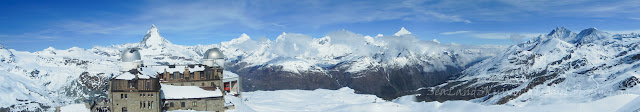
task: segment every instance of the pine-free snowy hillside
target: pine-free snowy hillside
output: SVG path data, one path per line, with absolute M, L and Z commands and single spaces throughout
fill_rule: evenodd
M 438 85 L 444 82 L 467 67 L 490 56 L 501 50 L 501 46 L 471 46 L 444 44 L 437 42 L 420 40 L 403 27 L 393 36 L 384 36 L 380 35 L 375 37 L 365 36 L 344 30 L 333 32 L 321 38 L 314 38 L 303 34 L 289 33 L 283 33 L 274 40 L 254 40 L 244 34 L 238 38 L 221 44 L 222 49 L 229 61 L 227 69 L 244 77 L 243 89 L 248 91 L 259 90 L 304 89 L 310 90 L 320 88 L 336 89 L 347 86 L 353 88 L 359 93 L 375 94 L 387 99 L 392 99 L 396 97 L 408 94 L 420 88 Z
M 459 77 L 445 84 L 422 90 L 422 96 L 418 97 L 421 101 L 431 101 L 436 100 L 440 101 L 457 99 L 464 100 L 474 99 L 473 101 L 486 104 L 502 104 L 524 106 L 542 104 L 575 103 L 589 102 L 621 94 L 640 94 L 640 90 L 637 86 L 640 73 L 640 34 L 617 34 L 613 35 L 593 28 L 586 29 L 576 33 L 562 27 L 554 29 L 547 35 L 543 35 L 521 44 L 514 45 L 493 57 L 474 65 L 463 71 Z
M 336 89 L 346 86 L 354 88 L 359 93 L 374 93 L 378 95 L 389 95 L 391 99 L 397 96 L 404 95 L 403 91 L 412 91 L 419 88 L 444 82 L 447 78 L 478 61 L 491 56 L 496 53 L 501 46 L 471 46 L 440 44 L 432 41 L 423 41 L 412 35 L 408 34 L 397 36 L 384 36 L 380 35 L 375 37 L 365 36 L 347 31 L 338 31 L 321 38 L 313 38 L 307 35 L 292 33 L 284 33 L 275 40 L 254 40 L 245 34 L 228 42 L 224 42 L 220 44 L 187 46 L 173 44 L 162 36 L 156 26 L 152 26 L 142 38 L 140 42 L 108 46 L 99 46 L 89 49 L 74 47 L 63 51 L 52 47 L 36 52 L 17 51 L 0 47 L 0 80 L 2 80 L 0 91 L 4 96 L 0 97 L 0 110 L 52 111 L 53 107 L 63 105 L 78 103 L 105 98 L 108 80 L 111 76 L 120 74 L 119 70 L 120 62 L 119 57 L 121 50 L 128 48 L 139 48 L 145 65 L 187 64 L 198 63 L 202 58 L 202 54 L 208 49 L 216 47 L 221 49 L 227 59 L 227 70 L 238 73 L 242 77 L 245 90 L 304 89 L 331 88 Z

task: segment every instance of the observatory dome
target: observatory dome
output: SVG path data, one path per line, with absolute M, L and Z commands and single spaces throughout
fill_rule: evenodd
M 204 55 L 203 59 L 224 59 L 224 56 L 222 52 L 217 48 L 214 48 L 207 50 Z
M 135 48 L 128 48 L 124 50 L 121 54 L 121 61 L 124 62 L 132 62 L 134 61 L 141 60 L 141 56 L 139 50 Z

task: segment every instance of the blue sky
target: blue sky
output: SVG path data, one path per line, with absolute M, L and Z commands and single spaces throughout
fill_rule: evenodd
M 107 1 L 27 1 L 1 1 L 0 10 L 0 43 L 8 48 L 25 51 L 39 51 L 50 46 L 60 49 L 67 49 L 73 47 L 90 48 L 97 45 L 102 46 L 140 42 L 152 23 L 158 27 L 162 35 L 173 43 L 182 45 L 215 44 L 233 39 L 245 32 L 254 39 L 265 37 L 273 40 L 283 32 L 300 33 L 319 38 L 328 33 L 344 29 L 360 34 L 374 36 L 378 34 L 391 35 L 403 27 L 424 40 L 436 39 L 443 43 L 512 45 L 518 41 L 550 32 L 553 28 L 564 26 L 575 32 L 592 27 L 609 32 L 620 33 L 640 32 L 640 1 L 634 0 L 605 1 L 583 0 L 570 0 L 566 1 L 550 0 L 455 0 L 448 1 L 432 0 L 391 0 L 369 1 L 328 0 L 316 1 L 285 0 L 269 1 L 264 0 L 248 1 L 127 1 L 118 3 Z

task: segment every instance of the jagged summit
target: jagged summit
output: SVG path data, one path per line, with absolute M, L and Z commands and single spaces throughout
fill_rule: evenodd
M 242 43 L 248 40 L 251 40 L 250 36 L 249 36 L 245 33 L 242 34 L 237 38 L 231 40 L 227 42 L 222 42 L 221 41 L 222 45 L 226 45 L 235 44 Z
M 140 43 L 141 46 L 147 48 L 152 47 L 156 47 L 168 45 L 172 44 L 168 40 L 164 38 L 160 35 L 158 30 L 156 26 L 152 24 L 150 31 L 149 29 L 148 31 L 144 38 Z
M 580 37 L 586 36 L 594 34 L 596 34 L 600 31 L 596 28 L 594 27 L 586 29 L 585 29 L 581 31 L 578 35 Z
M 288 34 L 285 32 L 284 32 L 276 38 L 276 41 L 283 41 L 285 36 Z
M 406 30 L 403 26 L 399 31 L 394 34 L 393 36 L 397 36 L 406 35 L 413 34 L 407 30 Z
M 547 36 L 552 37 L 570 37 L 573 33 L 571 31 L 564 27 L 556 27 L 555 29 L 550 32 Z
M 600 31 L 594 27 L 582 30 L 582 31 L 576 34 L 576 33 L 571 31 L 564 27 L 557 27 L 548 34 L 547 33 L 546 38 L 550 39 L 553 38 L 557 38 L 566 42 L 574 44 L 581 44 L 590 43 L 599 40 L 606 39 L 606 38 L 611 36 L 612 35 L 606 32 Z M 544 38 L 539 38 L 542 39 L 546 39 Z M 538 41 L 540 40 L 535 40 Z

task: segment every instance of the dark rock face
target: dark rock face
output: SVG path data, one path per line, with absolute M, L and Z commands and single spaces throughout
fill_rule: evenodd
M 226 67 L 227 70 L 239 74 L 242 78 L 243 82 L 242 89 L 245 91 L 268 90 L 298 89 L 307 90 L 320 89 L 318 88 L 329 89 L 338 89 L 342 87 L 349 87 L 353 89 L 358 93 L 363 94 L 373 94 L 387 100 L 391 100 L 401 96 L 412 94 L 416 94 L 418 89 L 428 87 L 435 86 L 443 83 L 452 78 L 463 70 L 463 68 L 448 66 L 445 71 L 431 72 L 427 72 L 423 71 L 423 66 L 417 65 L 393 68 L 374 67 L 364 71 L 357 73 L 346 72 L 346 68 L 341 66 L 331 68 L 325 72 L 305 72 L 295 73 L 283 71 L 281 67 L 268 67 L 264 66 L 246 67 L 246 63 L 237 63 Z
M 82 102 L 92 102 L 90 101 L 105 99 L 107 95 L 109 78 L 103 73 L 93 74 L 91 74 L 87 72 L 83 72 L 79 77 L 79 78 L 71 82 L 72 83 L 68 86 L 63 87 L 62 92 L 65 95 L 73 98 L 77 98 L 75 102 L 75 103 Z

